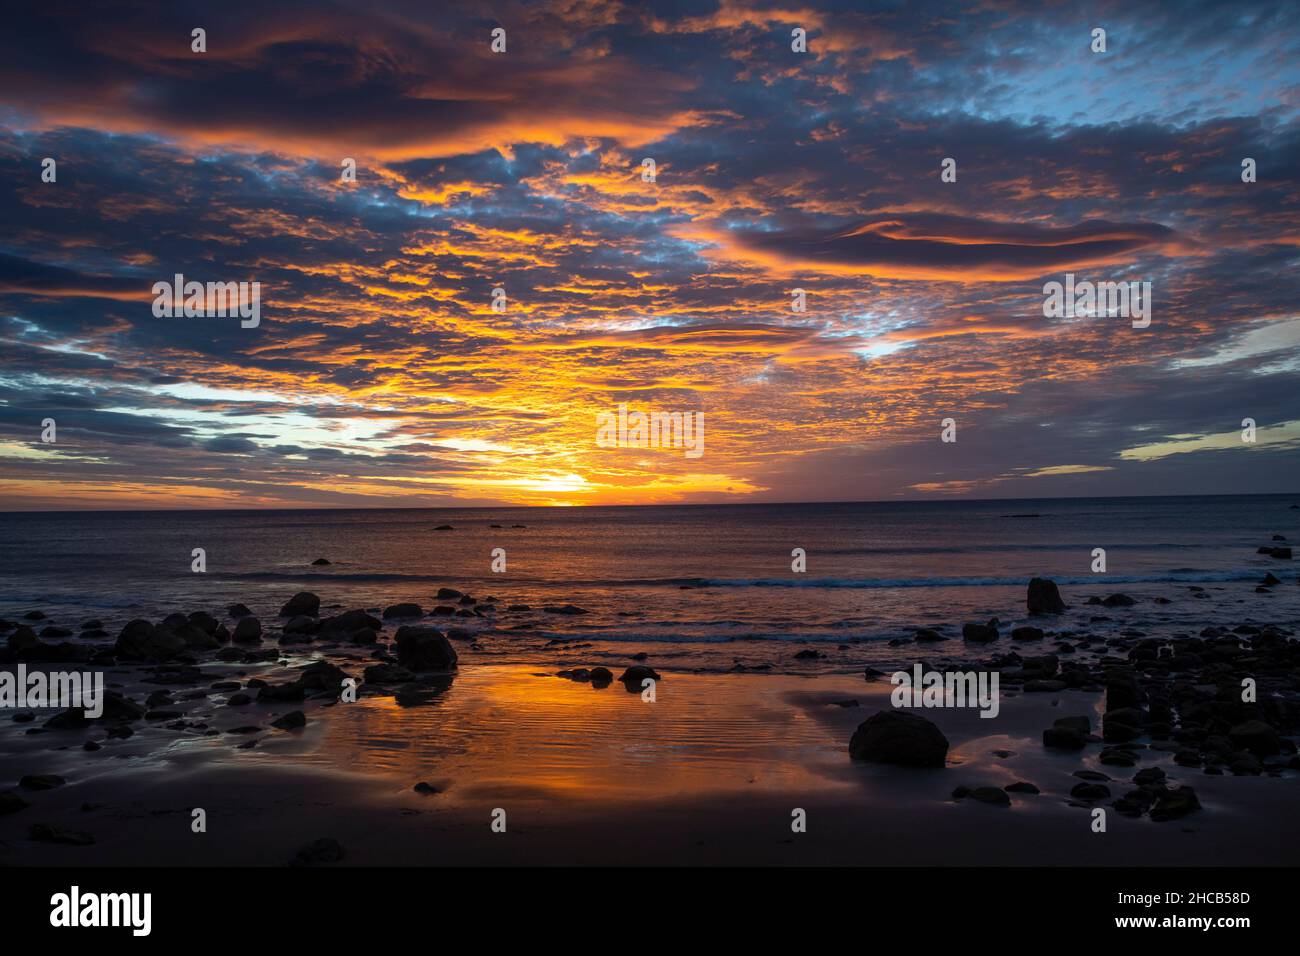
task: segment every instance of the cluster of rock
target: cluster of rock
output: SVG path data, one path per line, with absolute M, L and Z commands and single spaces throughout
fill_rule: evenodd
M 1289 629 L 1275 625 L 1240 624 L 1231 629 L 1212 627 L 1171 640 L 1151 638 L 1132 628 L 1110 638 L 1077 637 L 1068 631 L 1059 636 L 1055 654 L 1002 653 L 980 663 L 983 668 L 998 671 L 1002 692 L 1057 693 L 1071 689 L 1104 693 L 1105 708 L 1098 733 L 1087 715 L 1061 717 L 1041 733 L 1044 748 L 1078 753 L 1098 745 L 1098 761 L 1107 767 L 1128 768 L 1169 753 L 1175 765 L 1213 775 L 1275 775 L 1300 769 L 1294 737 L 1300 733 L 1300 644 Z M 932 721 L 904 710 L 877 713 L 857 727 L 848 747 L 854 759 L 922 767 L 944 767 L 948 741 Z M 1119 813 L 1162 821 L 1177 819 L 1201 807 L 1192 786 L 1170 786 L 1161 768 L 1149 766 L 1136 770 L 1130 786 L 1110 803 Z M 1111 777 L 1097 771 L 1080 771 L 1070 797 L 1086 805 L 1111 798 Z M 1059 614 L 1066 608 L 1053 582 L 1037 578 L 1030 582 L 1027 603 L 1031 615 Z M 1033 783 L 1019 782 L 1006 788 L 958 786 L 953 797 L 1009 806 L 1008 793 L 1037 793 Z M 962 633 L 967 642 L 987 643 L 999 637 L 996 618 L 986 624 L 966 623 Z M 1129 595 L 1117 594 L 1087 602 L 1108 607 L 1129 607 L 1136 603 Z M 1024 627 L 1011 632 L 1016 640 L 1041 640 L 1046 636 L 1040 628 Z M 946 639 L 934 629 L 920 629 L 914 639 L 921 644 Z M 1243 694 L 1243 679 L 1252 679 L 1254 694 Z M 868 681 L 881 673 L 867 668 Z M 1086 661 L 1078 651 L 1092 651 Z

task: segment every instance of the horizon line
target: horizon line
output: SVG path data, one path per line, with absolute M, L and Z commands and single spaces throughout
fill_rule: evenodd
M 396 511 L 587 510 L 637 508 L 678 508 L 759 507 L 821 505 L 862 505 L 1074 501 L 1151 499 L 1300 497 L 1298 492 L 1262 492 L 1068 496 L 984 498 L 963 497 L 939 498 L 847 499 L 800 501 L 692 502 L 638 504 L 508 505 L 451 505 L 323 506 L 319 505 L 227 508 L 120 508 L 0 510 L 0 515 L 56 514 L 251 513 L 282 511 L 312 512 L 373 511 Z

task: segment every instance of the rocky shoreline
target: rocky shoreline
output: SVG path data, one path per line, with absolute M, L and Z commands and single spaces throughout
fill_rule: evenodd
M 1072 689 L 1104 695 L 1100 734 L 1087 713 L 1059 718 L 1041 734 L 1044 749 L 1082 754 L 1098 751 L 1097 762 L 1112 769 L 1110 773 L 1081 769 L 1071 795 L 1081 807 L 1108 805 L 1121 814 L 1161 822 L 1179 819 L 1201 808 L 1192 785 L 1169 786 L 1164 769 L 1138 766 L 1170 752 L 1177 767 L 1213 776 L 1279 776 L 1300 771 L 1295 738 L 1300 732 L 1300 644 L 1291 628 L 1242 624 L 1232 628 L 1212 627 L 1174 639 L 1153 638 L 1135 630 L 1100 641 L 1066 632 L 1054 635 L 1056 652 L 1035 655 L 1012 652 L 982 660 L 981 666 L 998 673 L 1004 693 L 1053 694 Z M 919 767 L 944 766 L 948 743 L 935 723 L 916 713 L 882 710 L 860 725 L 849 745 L 853 759 Z M 1030 615 L 1049 617 L 1067 610 L 1054 582 L 1035 578 L 1029 584 L 1026 604 Z M 951 796 L 1009 807 L 1009 793 L 1036 794 L 1040 789 L 1033 782 L 1021 781 L 1000 788 L 958 786 Z M 965 624 L 964 641 L 982 644 L 998 639 L 998 621 Z M 1041 628 L 1025 626 L 1011 632 L 1015 641 L 1045 641 L 1048 635 Z M 1087 602 L 1108 607 L 1132 607 L 1135 600 L 1123 593 Z M 922 666 L 940 672 L 964 665 L 950 660 Z M 930 629 L 916 634 L 918 644 L 943 639 Z M 1262 591 L 1281 583 L 1271 572 L 1260 586 Z M 880 671 L 868 668 L 867 680 L 883 678 Z
M 86 620 L 77 634 L 34 609 L 20 621 L 0 621 L 0 667 L 35 665 L 104 669 L 113 679 L 98 719 L 74 707 L 47 717 L 23 710 L 11 715 L 27 736 L 47 735 L 57 751 L 79 745 L 89 753 L 131 739 L 143 726 L 187 737 L 232 737 L 231 747 L 250 750 L 268 735 L 298 733 L 344 698 L 392 697 L 405 706 L 439 693 L 492 633 L 516 632 L 537 615 L 581 616 L 586 610 L 570 603 L 531 608 L 442 587 L 429 608 L 408 602 L 370 609 L 323 608 L 319 595 L 301 591 L 284 602 L 274 620 L 265 623 L 242 604 L 228 605 L 224 618 L 202 610 L 169 615 L 161 621 L 129 620 L 113 638 L 102 620 Z M 1197 634 L 1152 637 L 1134 626 L 1103 637 L 1075 629 L 1052 628 L 1068 608 L 1053 582 L 1036 578 L 1027 586 L 1026 609 L 1034 622 L 1004 631 L 998 619 L 963 624 L 958 656 L 920 660 L 924 670 L 981 668 L 999 674 L 1002 696 L 1095 694 L 1101 716 L 1068 713 L 1040 731 L 1043 751 L 1086 759 L 1069 794 L 1070 805 L 1163 822 L 1183 819 L 1202 808 L 1189 776 L 1282 777 L 1300 772 L 1300 647 L 1291 623 L 1206 627 Z M 935 723 L 919 713 L 886 709 L 869 716 L 843 744 L 846 761 L 937 768 L 947 767 L 948 739 Z M 640 651 L 613 669 L 592 662 L 550 671 L 549 676 L 604 689 L 619 681 L 630 694 L 641 693 L 646 680 L 672 679 L 673 672 Z M 36 750 L 0 782 L 0 817 L 37 815 L 42 793 L 62 787 L 64 779 L 42 767 Z M 1006 807 L 1044 792 L 1041 781 L 1020 780 L 998 787 L 956 778 L 944 786 L 951 799 Z M 74 846 L 93 845 L 93 834 L 35 819 L 27 832 L 30 840 Z M 934 626 L 890 643 L 899 654 L 958 640 Z M 1136 602 L 1125 594 L 1114 594 L 1082 603 L 1122 611 Z M 216 717 L 233 711 L 250 715 L 235 726 L 218 729 Z M 1175 784 L 1157 763 L 1171 757 L 1184 779 Z M 875 667 L 860 671 L 872 686 L 889 676 Z M 581 653 L 582 642 L 558 641 L 556 652 Z M 1009 639 L 1013 649 L 986 656 L 990 644 Z M 473 631 L 455 622 L 472 618 L 488 627 Z M 796 664 L 809 651 L 778 651 Z M 438 788 L 420 780 L 414 792 L 437 793 Z M 1282 584 L 1271 574 L 1258 586 L 1267 590 Z M 837 707 L 858 707 L 857 700 L 841 700 Z M 148 692 L 122 690 L 128 681 Z M 1193 599 L 1206 592 L 1192 585 Z

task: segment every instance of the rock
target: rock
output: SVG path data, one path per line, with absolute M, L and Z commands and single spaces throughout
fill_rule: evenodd
M 1140 688 L 1135 677 L 1130 674 L 1117 674 L 1108 679 L 1106 685 L 1106 706 L 1108 711 L 1139 707 L 1146 702 L 1146 696 Z
M 20 777 L 19 786 L 24 789 L 36 791 L 50 790 L 65 784 L 65 779 L 60 776 L 51 774 L 37 774 Z
M 296 683 L 306 690 L 318 691 L 336 695 L 341 692 L 344 680 L 349 679 L 349 675 L 339 667 L 325 660 L 315 660 L 300 669 Z
M 1067 728 L 1085 736 L 1091 733 L 1091 723 L 1090 718 L 1086 715 L 1060 717 L 1054 721 L 1054 727 L 1063 728 Z
M 330 561 L 322 557 L 320 557 L 311 562 L 312 566 L 327 566 L 331 564 Z
M 967 795 L 972 799 L 991 805 L 1009 807 L 1011 803 L 1010 798 L 1006 791 L 1000 788 L 991 786 L 983 786 L 970 789 Z
M 602 666 L 598 666 L 591 669 L 590 676 L 592 685 L 596 687 L 601 687 L 609 685 L 613 680 L 612 672 L 608 669 Z
M 1274 575 L 1271 572 L 1266 574 L 1260 583 L 1265 586 L 1272 587 L 1281 584 L 1281 581 Z
M 1251 775 L 1259 775 L 1263 769 L 1262 765 L 1258 759 L 1249 753 L 1244 752 L 1233 757 L 1229 767 L 1230 771 L 1236 776 Z
M 412 603 L 401 603 L 389 607 L 384 610 L 382 615 L 384 620 L 396 618 L 419 618 L 424 616 L 424 612 L 418 604 Z
M 547 605 L 543 606 L 542 610 L 547 613 L 566 615 L 580 615 L 590 613 L 585 609 L 572 604 L 565 604 L 563 605 Z
M 914 639 L 919 643 L 930 643 L 946 641 L 948 638 L 934 630 L 927 628 L 920 628 L 916 630 Z
M 320 605 L 320 598 L 312 592 L 297 592 L 280 610 L 279 616 L 292 618 L 301 615 L 313 617 L 318 616 Z
M 332 838 L 319 838 L 312 843 L 299 849 L 291 865 L 296 866 L 303 866 L 325 864 L 338 862 L 343 859 L 344 853 L 343 849 L 338 841 Z
M 1103 784 L 1090 782 L 1082 782 L 1075 785 L 1070 792 L 1075 798 L 1091 801 L 1103 799 L 1110 796 L 1110 789 Z
M 39 637 L 44 638 L 51 638 L 55 639 L 69 637 L 73 635 L 73 631 L 69 629 L 53 625 L 48 625 L 41 630 Z
M 1292 549 L 1289 547 L 1274 547 L 1268 549 L 1268 555 L 1276 559 L 1292 560 Z
M 1258 756 L 1272 756 L 1280 753 L 1282 749 L 1280 736 L 1272 726 L 1260 720 L 1250 720 L 1230 728 L 1228 735 L 1232 743 L 1237 747 L 1248 751 Z
M 12 791 L 4 791 L 0 793 L 0 816 L 17 812 L 31 805 L 30 803 L 18 794 Z
M 1029 640 L 1040 640 L 1044 638 L 1044 633 L 1040 628 L 1029 626 L 1021 626 L 1014 628 L 1011 632 L 1011 639 L 1025 641 Z
M 1181 786 L 1176 788 L 1168 789 L 1158 795 L 1150 811 L 1150 817 L 1153 821 L 1162 822 L 1180 818 L 1192 812 L 1201 808 L 1194 791 L 1190 786 Z
M 432 530 L 439 531 L 447 531 L 454 530 L 453 526 L 448 524 L 444 524 L 436 527 Z
M 1121 743 L 1133 740 L 1140 736 L 1145 722 L 1144 716 L 1141 711 L 1135 708 L 1123 708 L 1114 710 L 1108 709 L 1103 718 L 1103 740 L 1108 743 Z
M 366 627 L 352 632 L 349 636 L 350 642 L 354 644 L 375 644 L 378 640 L 378 635 L 374 629 Z
M 426 782 L 422 781 L 413 786 L 414 792 L 420 793 L 426 795 L 435 795 L 441 792 L 440 789 Z
M 276 728 L 286 730 L 293 730 L 300 729 L 306 725 L 307 721 L 304 713 L 300 710 L 294 710 L 274 720 L 271 725 Z
M 436 670 L 448 670 L 456 667 L 458 658 L 455 649 L 442 633 L 432 628 L 406 625 L 400 628 L 395 637 L 398 661 L 401 666 L 413 671 Z
M 310 635 L 317 626 L 317 622 L 315 618 L 307 615 L 298 615 L 289 620 L 282 628 L 283 634 L 288 635 Z
M 440 600 L 457 599 L 464 595 L 459 590 L 443 587 L 437 591 L 436 598 Z
M 260 643 L 262 635 L 262 629 L 259 620 L 255 617 L 247 616 L 239 619 L 235 627 L 232 638 L 235 643 L 243 644 Z
M 1087 735 L 1081 733 L 1073 728 L 1055 726 L 1044 731 L 1042 737 L 1044 747 L 1063 750 L 1081 750 L 1085 748 L 1088 742 Z
M 70 708 L 50 718 L 43 725 L 48 729 L 57 730 L 81 729 L 92 723 L 82 708 Z
M 1004 789 L 1008 792 L 1014 793 L 1037 794 L 1041 792 L 1039 788 L 1033 784 L 1028 782 L 1020 781 L 1007 785 Z
M 814 649 L 803 649 L 793 655 L 794 659 L 819 659 L 821 656 L 820 652 Z
M 850 741 L 849 749 L 852 759 L 918 767 L 944 767 L 949 746 L 948 741 L 934 723 L 916 714 L 903 711 L 892 710 L 878 712 L 858 726 Z
M 267 684 L 258 688 L 257 702 L 296 702 L 305 699 L 305 689 L 298 681 L 279 684 Z
M 365 683 L 378 684 L 406 683 L 416 679 L 416 674 L 404 667 L 389 663 L 381 663 L 365 668 L 364 673 Z
M 230 617 L 236 618 L 251 615 L 251 610 L 245 605 L 241 603 L 237 603 L 227 606 L 227 612 Z
M 1065 612 L 1066 608 L 1055 583 L 1049 579 L 1035 577 L 1029 581 L 1027 597 L 1027 607 L 1030 614 L 1053 614 Z
M 997 640 L 999 635 L 996 625 L 991 624 L 965 623 L 963 627 L 962 634 L 964 640 L 977 643 L 987 643 Z
M 207 635 L 212 636 L 216 634 L 221 623 L 212 615 L 203 611 L 197 611 L 192 613 L 188 616 L 187 621 L 190 625 L 202 631 Z
M 150 661 L 159 662 L 168 660 L 184 652 L 186 648 L 185 640 L 168 629 L 156 626 L 142 619 L 136 619 L 128 623 L 119 634 L 114 646 L 114 653 L 119 659 L 131 661 Z
M 320 630 L 321 635 L 328 635 L 351 634 L 356 631 L 368 628 L 377 632 L 383 627 L 383 623 L 362 609 L 352 609 L 338 615 L 322 619 Z
M 37 635 L 31 628 L 21 624 L 9 636 L 7 640 L 7 646 L 10 651 L 16 654 L 39 647 L 41 643 Z M 146 624 L 149 622 L 140 622 Z
M 1139 786 L 1158 785 L 1163 785 L 1166 779 L 1166 775 L 1164 770 L 1158 767 L 1149 767 L 1138 771 L 1133 778 L 1135 784 Z
M 1137 602 L 1131 597 L 1121 593 L 1117 593 L 1109 596 L 1100 602 L 1103 606 L 1110 607 L 1125 607 L 1132 606 Z
M 78 846 L 92 845 L 96 842 L 92 835 L 84 831 L 63 828 L 48 824 L 37 823 L 32 825 L 29 831 L 29 838 L 35 841 Z
M 618 679 L 628 686 L 630 690 L 640 690 L 644 680 L 649 679 L 657 681 L 661 679 L 660 675 L 647 665 L 630 665 Z
M 46 616 L 44 613 L 38 610 L 33 610 L 24 614 L 23 618 L 27 620 L 34 621 L 44 620 Z

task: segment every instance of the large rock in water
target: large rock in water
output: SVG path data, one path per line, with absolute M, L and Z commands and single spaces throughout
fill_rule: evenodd
M 860 724 L 850 740 L 849 748 L 852 759 L 920 767 L 944 767 L 949 743 L 937 726 L 929 720 L 912 713 L 894 710 L 879 712 Z
M 1031 579 L 1028 585 L 1027 602 L 1028 613 L 1033 614 L 1061 613 L 1067 610 L 1055 583 L 1049 579 L 1035 578 Z
M 295 617 L 300 615 L 315 616 L 319 613 L 320 597 L 310 592 L 299 592 L 284 604 L 279 613 L 280 617 Z
M 458 656 L 453 646 L 442 633 L 433 628 L 414 626 L 404 626 L 398 630 L 395 640 L 399 665 L 411 671 L 446 670 L 456 667 Z

